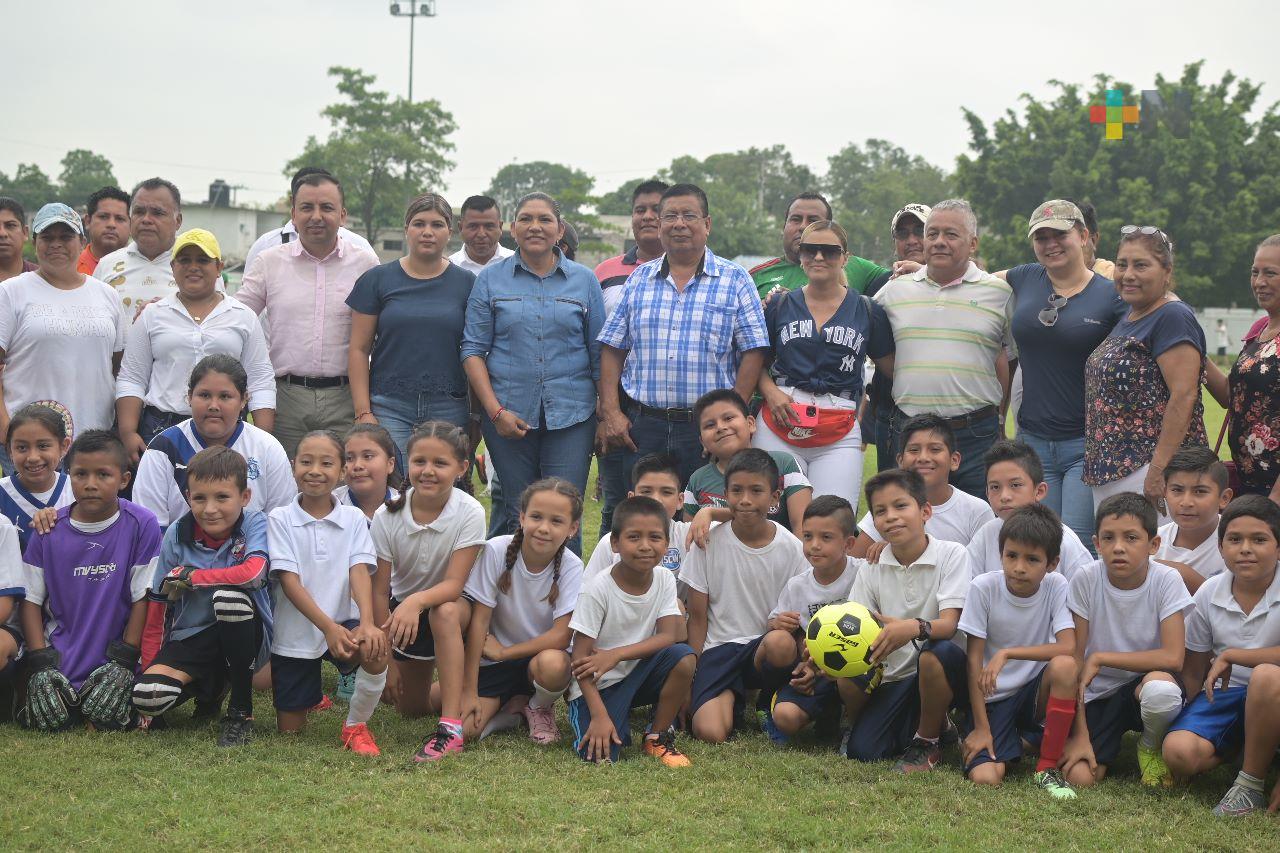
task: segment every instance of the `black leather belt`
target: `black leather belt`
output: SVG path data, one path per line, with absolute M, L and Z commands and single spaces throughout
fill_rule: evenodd
M 349 379 L 345 376 L 323 377 L 309 377 L 286 374 L 276 378 L 288 384 L 315 389 L 321 389 L 345 386 L 349 384 Z
M 691 422 L 693 418 L 693 410 L 689 408 L 654 408 L 637 402 L 633 404 L 641 415 L 669 422 Z
M 997 415 L 997 407 L 993 405 L 992 404 L 964 415 L 943 418 L 948 424 L 954 428 L 966 428 L 991 417 Z

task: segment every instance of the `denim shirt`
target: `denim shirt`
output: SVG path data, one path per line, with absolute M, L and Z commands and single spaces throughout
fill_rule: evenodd
M 461 354 L 462 361 L 474 355 L 485 359 L 493 389 L 499 403 L 534 428 L 562 429 L 582 422 L 595 414 L 600 346 L 596 339 L 605 318 L 600 284 L 591 269 L 561 257 L 557 250 L 557 266 L 543 278 L 524 265 L 520 252 L 482 270 L 468 298 Z

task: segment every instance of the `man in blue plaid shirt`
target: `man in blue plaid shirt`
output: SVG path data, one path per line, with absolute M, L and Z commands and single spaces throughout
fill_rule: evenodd
M 663 255 L 636 268 L 628 278 L 622 299 L 597 338 L 602 343 L 599 416 L 602 443 L 629 451 L 627 471 L 638 457 L 652 453 L 671 453 L 678 458 L 683 482 L 702 464 L 703 451 L 692 412 L 694 401 L 713 389 L 732 388 L 747 401 L 755 391 L 769 341 L 761 304 L 752 279 L 743 268 L 710 252 L 706 245 L 711 225 L 706 194 L 693 184 L 677 184 L 663 193 L 659 216 Z

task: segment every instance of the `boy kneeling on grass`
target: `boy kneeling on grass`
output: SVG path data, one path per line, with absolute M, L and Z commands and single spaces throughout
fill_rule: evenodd
M 1010 762 L 1020 759 L 1023 750 L 1020 732 L 1038 729 L 1043 721 L 1044 731 L 1034 781 L 1056 799 L 1073 799 L 1075 795 L 1057 767 L 1076 712 L 1078 665 L 1074 656 L 1075 628 L 1066 602 L 1068 581 L 1056 568 L 1064 535 L 1075 537 L 1049 508 L 1034 502 L 1015 511 L 1003 522 L 998 536 L 1004 572 L 979 574 L 970 585 L 958 629 L 967 634 L 969 730 L 962 744 L 966 773 L 975 784 L 1000 785 Z
M 1280 506 L 1259 495 L 1245 495 L 1230 503 L 1222 515 L 1218 537 L 1228 571 L 1206 580 L 1195 595 L 1195 609 L 1187 622 L 1184 685 L 1189 695 L 1198 694 L 1175 720 L 1163 744 L 1163 757 L 1175 779 L 1187 780 L 1241 754 L 1242 766 L 1233 784 L 1212 811 L 1216 816 L 1239 817 L 1267 807 L 1264 791 L 1265 776 L 1280 744 L 1280 573 L 1276 572 L 1280 551 Z M 1280 788 L 1277 784 L 1270 799 L 1269 811 L 1280 809 Z

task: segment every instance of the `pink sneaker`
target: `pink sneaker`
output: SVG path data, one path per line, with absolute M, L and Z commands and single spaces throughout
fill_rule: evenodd
M 554 743 L 560 740 L 561 736 L 556 724 L 554 706 L 535 708 L 526 705 L 521 711 L 530 730 L 529 738 L 536 743 L 544 745 Z
M 425 739 L 418 751 L 414 754 L 413 759 L 415 763 L 421 763 L 439 760 L 450 753 L 459 753 L 463 751 L 464 742 L 462 736 L 454 733 L 444 725 L 439 725 L 435 731 Z

